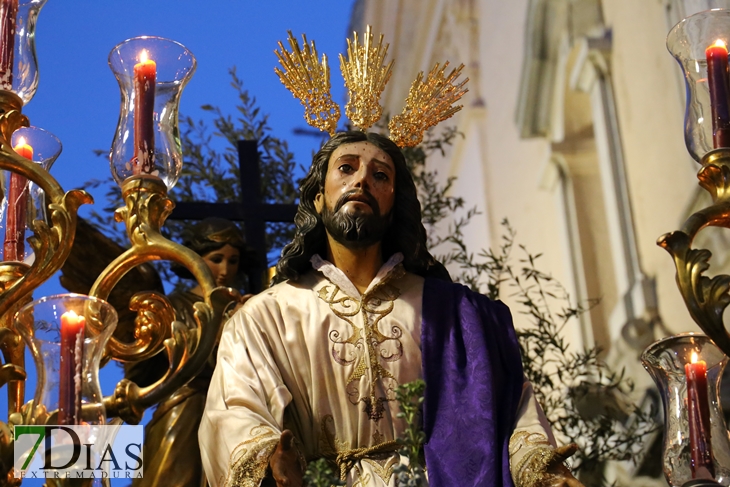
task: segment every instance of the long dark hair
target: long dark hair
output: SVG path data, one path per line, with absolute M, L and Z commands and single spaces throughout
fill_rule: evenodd
M 401 150 L 389 139 L 379 134 L 359 131 L 348 131 L 335 134 L 320 150 L 314 157 L 312 165 L 300 188 L 300 202 L 295 218 L 296 231 L 293 241 L 284 247 L 281 258 L 277 264 L 274 284 L 289 279 L 294 280 L 311 268 L 310 258 L 315 254 L 326 255 L 326 234 L 324 226 L 314 206 L 314 201 L 317 194 L 324 191 L 324 184 L 331 155 L 341 145 L 350 143 L 366 141 L 371 143 L 388 154 L 395 165 L 395 197 L 391 224 L 382 242 L 382 253 L 385 260 L 395 253 L 400 252 L 404 255 L 403 263 L 406 270 L 424 277 L 434 277 L 451 281 L 450 277 L 444 266 L 433 258 L 426 247 L 427 235 L 421 220 L 421 207 L 417 197 L 417 191 Z

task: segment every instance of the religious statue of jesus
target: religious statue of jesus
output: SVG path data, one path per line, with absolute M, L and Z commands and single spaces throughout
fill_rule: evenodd
M 531 385 L 524 380 L 518 344 L 508 307 L 451 282 L 447 270 L 429 254 L 415 186 L 400 148 L 388 138 L 371 132 L 351 131 L 336 133 L 315 156 L 312 166 L 302 185 L 294 240 L 286 246 L 277 267 L 276 284 L 248 301 L 224 328 L 199 434 L 202 459 L 211 486 L 301 486 L 306 462 L 323 457 L 330 460 L 348 486 L 378 487 L 395 486 L 393 468 L 405 459 L 396 440 L 406 427 L 398 416 L 397 386 L 423 377 L 426 383 L 423 418 L 427 478 L 431 486 L 486 486 L 495 487 L 582 486 L 561 462 L 574 451 L 573 447 L 556 447 L 548 424 L 534 396 Z

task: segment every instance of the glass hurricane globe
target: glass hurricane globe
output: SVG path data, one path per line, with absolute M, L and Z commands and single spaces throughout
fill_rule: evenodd
M 4 37 L 0 41 L 4 47 L 0 47 L 0 89 L 13 92 L 18 95 L 24 104 L 28 103 L 36 92 L 39 78 L 37 57 L 35 47 L 35 32 L 38 15 L 47 0 L 20 0 L 16 13 L 8 10 L 13 2 L 2 2 L 0 9 L 0 19 L 6 19 L 8 23 L 0 26 L 0 36 L 5 32 L 10 33 L 14 28 L 13 42 Z M 12 67 L 9 71 L 2 68 L 6 63 Z M 6 51 L 5 46 L 13 48 Z
M 662 466 L 665 477 L 671 487 L 683 487 L 687 482 L 703 480 L 695 462 L 689 416 L 688 395 L 689 383 L 686 366 L 692 362 L 692 354 L 695 353 L 695 361 L 703 361 L 706 368 L 707 400 L 710 427 L 709 432 L 713 480 L 724 486 L 730 485 L 730 442 L 720 402 L 719 390 L 720 380 L 728 359 L 716 345 L 705 334 L 686 333 L 668 337 L 653 343 L 642 354 L 641 359 L 644 366 L 654 380 L 662 397 L 664 416 L 664 430 Z
M 119 84 L 121 92 L 121 103 L 120 116 L 110 152 L 110 163 L 114 178 L 120 185 L 131 176 L 146 174 L 161 178 L 170 190 L 176 182 L 182 167 L 182 152 L 178 121 L 179 102 L 182 91 L 196 70 L 196 61 L 192 53 L 180 43 L 165 38 L 144 36 L 129 39 L 116 46 L 109 55 L 109 65 Z
M 37 377 L 37 382 L 33 402 L 35 406 L 34 414 L 37 424 L 78 424 L 103 425 L 107 421 L 99 379 L 99 367 L 105 346 L 117 324 L 117 311 L 107 302 L 97 298 L 78 294 L 61 294 L 38 299 L 21 308 L 15 316 L 16 327 L 25 341 L 34 360 Z M 70 315 L 83 318 L 76 330 L 81 332 L 69 335 L 66 318 Z
M 684 76 L 686 91 L 686 107 L 684 123 L 684 136 L 687 150 L 696 161 L 700 162 L 705 154 L 715 149 L 713 122 L 713 116 L 708 73 L 707 49 L 718 42 L 730 46 L 730 9 L 714 9 L 697 13 L 682 20 L 671 29 L 667 37 L 666 44 L 668 49 L 680 65 Z M 730 88 L 724 82 L 726 91 Z
M 4 243 L 8 241 L 7 237 L 9 212 L 10 207 L 16 212 L 15 218 L 21 217 L 24 221 L 20 234 L 15 239 L 22 241 L 23 254 L 15 255 L 12 260 L 6 253 L 3 244 L 2 253 L 3 261 L 10 260 L 23 261 L 30 265 L 33 261 L 33 251 L 26 241 L 27 237 L 33 234 L 31 223 L 34 219 L 48 222 L 46 211 L 47 205 L 44 192 L 37 184 L 9 171 L 0 171 L 0 190 L 3 196 L 0 200 L 0 235 L 5 237 Z M 26 149 L 20 154 L 26 156 L 32 154 L 32 160 L 48 172 L 62 150 L 62 145 L 59 139 L 53 134 L 43 129 L 31 126 L 21 128 L 15 131 L 11 137 L 11 145 L 15 148 L 25 145 Z M 11 190 L 12 185 L 23 190 Z

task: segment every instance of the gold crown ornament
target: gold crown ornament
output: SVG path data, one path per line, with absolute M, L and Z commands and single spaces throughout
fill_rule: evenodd
M 469 78 L 457 82 L 463 68 L 463 64 L 446 74 L 449 63 L 445 62 L 441 67 L 438 62 L 424 79 L 424 72 L 419 73 L 411 87 L 402 113 L 392 118 L 388 125 L 391 140 L 400 147 L 412 147 L 420 143 L 427 129 L 452 116 L 464 106 L 454 104 L 468 91 L 465 86 Z M 340 54 L 341 69 L 349 96 L 345 109 L 351 124 L 364 131 L 373 126 L 381 118 L 383 109 L 379 102 L 382 93 L 392 74 L 393 60 L 386 64 L 388 44 L 383 45 L 383 35 L 375 45 L 371 27 L 367 26 L 361 45 L 355 32 L 352 41 L 348 39 L 347 59 Z M 275 68 L 276 73 L 282 82 L 305 107 L 305 119 L 309 124 L 334 136 L 340 115 L 340 107 L 331 99 L 329 71 L 326 55 L 319 61 L 314 42 L 308 46 L 306 36 L 302 35 L 304 48 L 300 49 L 297 41 L 289 30 L 288 42 L 292 52 L 287 51 L 281 42 L 275 52 L 283 69 Z

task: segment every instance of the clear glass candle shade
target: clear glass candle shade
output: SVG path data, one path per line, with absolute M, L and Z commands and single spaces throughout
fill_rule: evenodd
M 37 384 L 33 403 L 38 406 L 36 412 L 49 415 L 44 422 L 55 424 L 105 424 L 106 418 L 99 378 L 99 367 L 104 348 L 117 323 L 117 313 L 110 304 L 97 298 L 75 294 L 64 294 L 42 298 L 23 307 L 15 316 L 16 326 L 26 343 L 34 359 L 37 376 Z M 84 319 L 82 323 L 75 322 L 72 313 Z
M 1 251 L 2 261 L 24 261 L 28 264 L 32 263 L 33 255 L 32 248 L 27 244 L 26 240 L 32 233 L 30 222 L 39 219 L 48 222 L 46 212 L 47 204 L 44 193 L 38 185 L 19 176 L 9 171 L 0 171 L 0 188 L 2 192 L 2 199 L 0 203 L 0 237 L 4 237 Z M 32 160 L 48 171 L 61 153 L 62 145 L 59 139 L 51 133 L 38 127 L 23 127 L 14 132 L 11 138 L 11 145 L 19 151 L 19 155 L 26 156 L 32 154 Z M 15 249 L 11 248 L 15 241 Z
M 13 2 L 0 1 L 0 89 L 14 92 L 26 103 L 31 100 L 37 89 L 39 77 L 37 59 L 35 49 L 35 32 L 38 14 L 47 0 L 20 0 L 15 11 Z
M 182 45 L 174 41 L 156 37 L 137 37 L 125 41 L 115 47 L 109 55 L 109 64 L 118 81 L 121 92 L 121 106 L 119 120 L 110 153 L 111 168 L 115 180 L 120 184 L 129 177 L 138 174 L 149 174 L 160 177 L 169 189 L 176 183 L 182 166 L 182 152 L 178 122 L 179 100 L 183 89 L 195 71 L 196 61 L 192 53 Z
M 717 122 L 713 128 L 713 120 L 717 118 L 713 113 L 710 91 L 710 81 L 708 77 L 708 64 L 707 49 L 718 41 L 730 47 L 730 10 L 722 9 L 714 9 L 695 14 L 686 18 L 673 27 L 667 37 L 667 48 L 678 62 L 683 72 L 686 86 L 686 108 L 684 124 L 685 143 L 691 156 L 699 162 L 706 153 L 718 147 L 726 147 L 727 143 L 719 145 L 715 142 Z M 726 85 L 727 81 L 721 83 L 715 74 L 713 86 L 717 83 Z M 730 87 L 725 87 L 726 92 L 722 97 L 726 96 Z
M 696 463 L 692 467 L 693 457 L 690 435 L 688 397 L 688 379 L 685 366 L 692 362 L 692 353 L 696 352 L 696 361 L 703 361 L 706 367 L 707 387 L 707 400 L 709 408 L 710 442 L 714 480 L 725 486 L 730 485 L 730 444 L 719 397 L 720 379 L 728 359 L 722 352 L 706 335 L 687 333 L 669 337 L 658 341 L 648 347 L 642 354 L 642 363 L 654 380 L 662 397 L 664 414 L 664 433 L 662 465 L 666 479 L 671 487 L 679 487 L 701 475 Z

